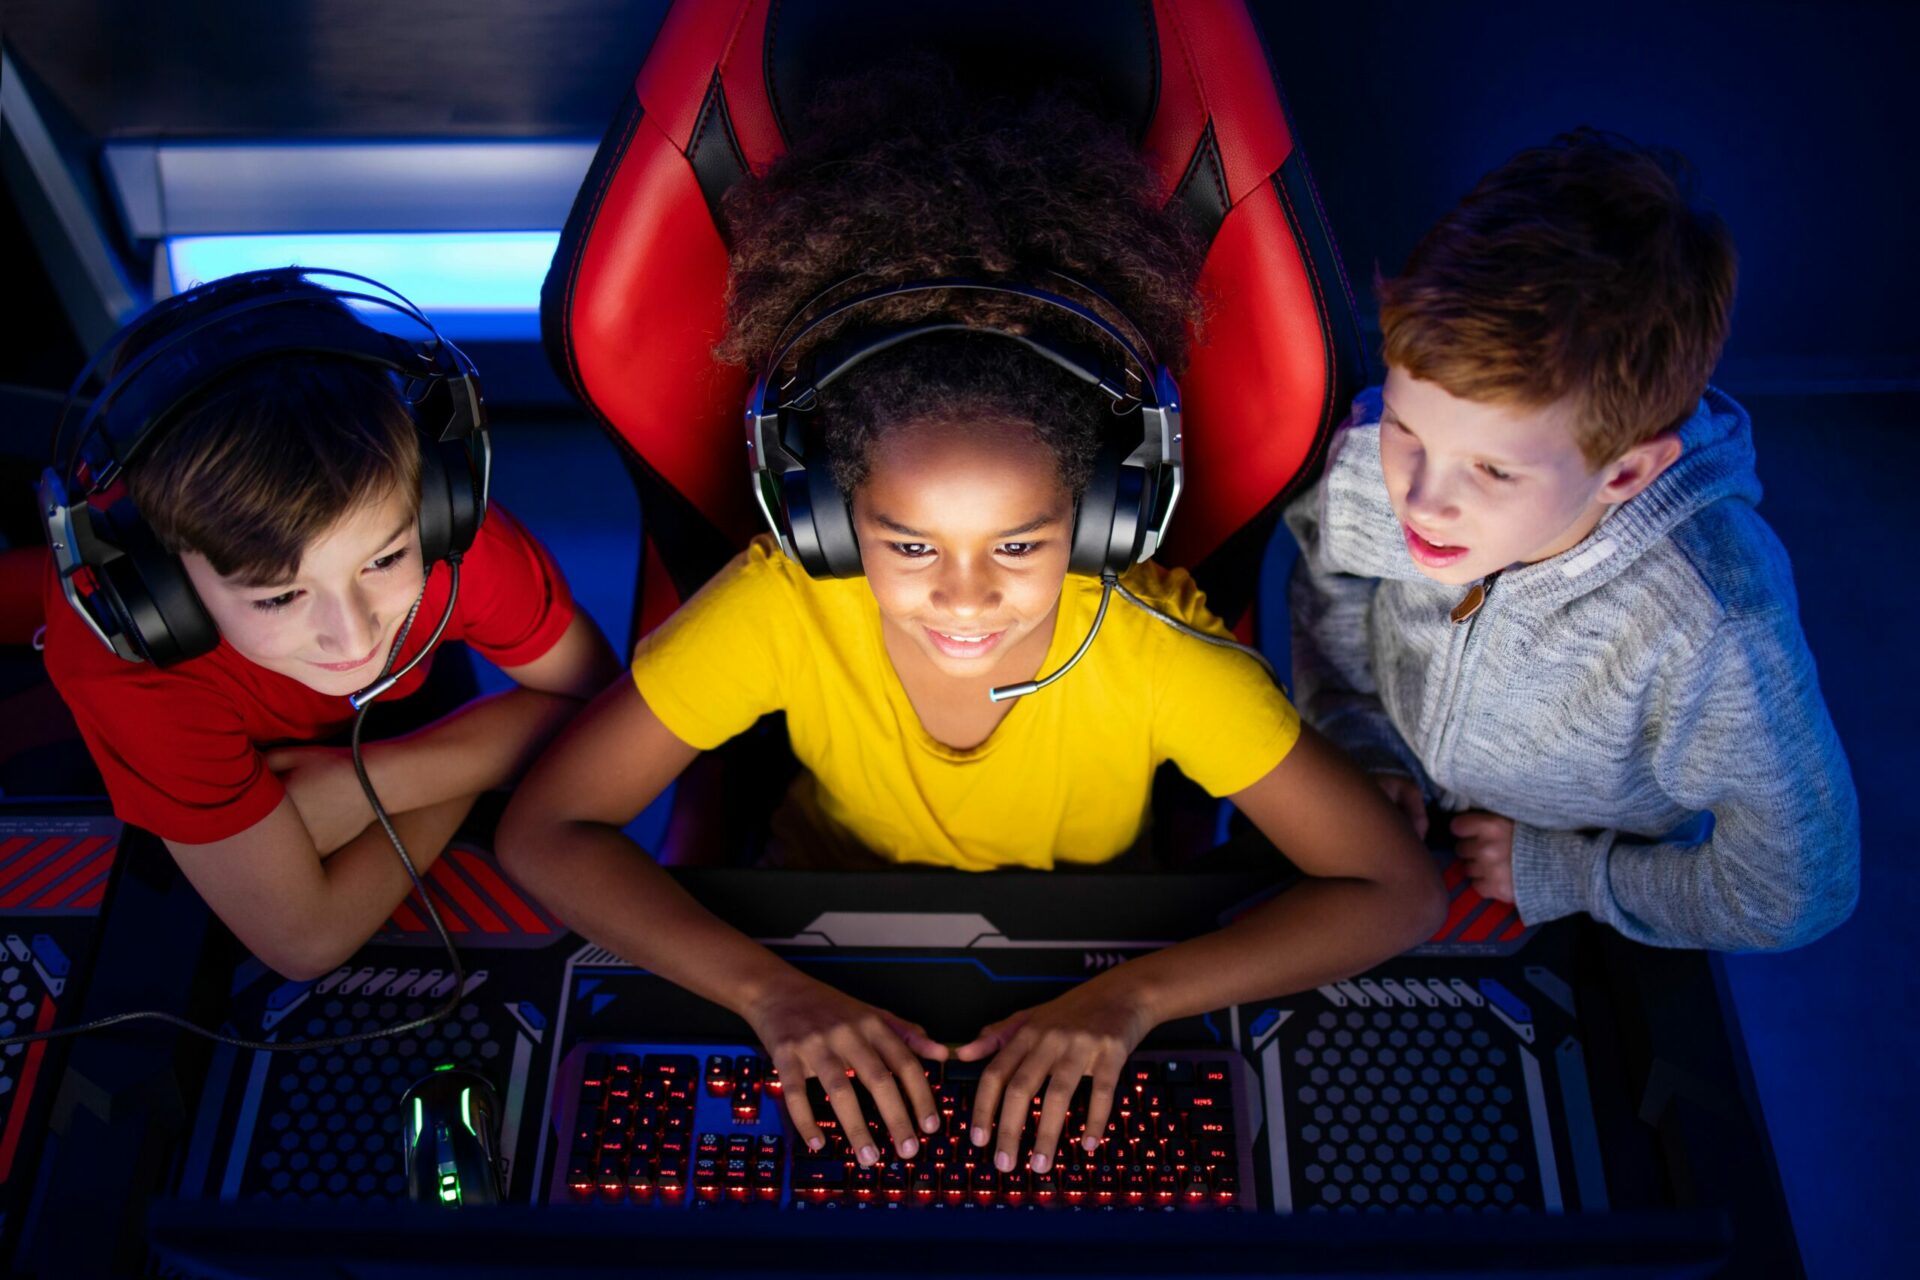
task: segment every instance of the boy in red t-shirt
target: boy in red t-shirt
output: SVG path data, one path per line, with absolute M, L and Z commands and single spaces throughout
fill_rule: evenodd
M 125 500 L 212 623 L 207 652 L 134 662 L 112 650 L 65 597 L 57 571 L 47 584 L 46 664 L 103 774 L 117 816 L 156 832 L 212 909 L 259 958 L 290 978 L 316 977 L 345 961 L 401 903 L 412 884 L 368 805 L 345 749 L 310 744 L 341 734 L 355 717 L 349 697 L 422 653 L 447 610 L 450 566 L 423 563 L 422 479 L 435 448 L 382 361 L 332 354 L 325 330 L 354 340 L 365 328 L 333 295 L 296 272 L 270 272 L 200 287 L 157 309 L 122 336 L 112 362 L 128 401 L 160 403 L 125 462 Z M 504 670 L 520 687 L 471 702 L 420 731 L 363 748 L 372 784 L 422 873 L 438 856 L 480 792 L 510 783 L 579 705 L 619 673 L 613 654 L 591 619 L 577 610 L 548 551 L 503 509 L 483 507 L 441 640 L 460 640 Z M 132 379 L 175 377 L 195 360 L 147 358 L 163 344 L 199 344 L 210 363 L 256 339 L 270 346 L 255 359 L 157 394 Z M 428 656 L 382 696 L 403 699 L 426 681 Z M 271 350 L 272 337 L 305 325 L 324 336 Z M 415 615 L 398 654 L 390 653 L 412 609 Z M 182 332 L 237 313 L 190 338 Z

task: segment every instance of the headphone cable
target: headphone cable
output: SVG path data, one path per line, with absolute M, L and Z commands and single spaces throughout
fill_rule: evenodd
M 1119 581 L 1118 576 L 1109 570 L 1101 575 L 1102 595 L 1096 614 L 1088 633 L 1071 657 L 1057 670 L 1044 677 L 989 689 L 989 700 L 996 703 L 1031 694 L 1049 686 L 1077 665 L 1089 650 L 1104 621 L 1112 595 L 1117 590 L 1121 597 L 1152 617 L 1186 635 L 1215 646 L 1234 650 L 1253 657 L 1284 694 L 1287 690 L 1269 660 L 1257 649 L 1234 640 L 1209 633 L 1171 616 L 1147 603 Z
M 406 641 L 425 596 L 426 581 L 409 610 L 375 684 L 349 697 L 356 712 L 350 735 L 350 752 L 355 774 L 381 826 L 407 872 L 417 896 L 448 955 L 455 982 L 442 1003 L 427 1014 L 375 1030 L 315 1039 L 282 1042 L 246 1039 L 217 1032 L 172 1013 L 160 1010 L 131 1011 L 107 1016 L 71 1027 L 50 1029 L 0 1038 L 0 1048 L 80 1035 L 135 1021 L 158 1021 L 209 1040 L 240 1049 L 271 1052 L 328 1049 L 396 1035 L 438 1022 L 452 1014 L 465 995 L 466 973 L 457 950 L 417 868 L 377 794 L 366 769 L 361 746 L 363 724 L 372 702 L 422 661 L 446 629 L 458 598 L 461 554 L 456 552 L 446 557 L 450 571 L 449 600 L 437 627 L 422 650 L 396 674 L 389 675 Z

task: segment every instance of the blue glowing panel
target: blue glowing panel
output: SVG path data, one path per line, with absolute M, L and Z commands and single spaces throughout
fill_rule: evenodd
M 361 274 L 391 286 L 420 306 L 451 338 L 532 339 L 538 336 L 539 289 L 556 249 L 559 231 L 517 231 L 513 232 L 329 233 L 176 237 L 166 241 L 167 263 L 175 290 L 242 272 L 291 265 L 332 268 Z

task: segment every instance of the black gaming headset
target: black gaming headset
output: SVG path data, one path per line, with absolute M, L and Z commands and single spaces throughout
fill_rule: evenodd
M 421 438 L 419 531 L 426 565 L 458 555 L 471 547 L 489 502 L 490 443 L 479 379 L 470 360 L 442 336 L 419 309 L 392 289 L 354 273 L 296 267 L 256 272 L 203 285 L 165 301 L 114 335 L 76 380 L 54 431 L 53 462 L 36 490 L 64 595 L 95 636 L 122 658 L 167 667 L 210 652 L 220 637 L 178 557 L 160 544 L 119 481 L 191 401 L 237 369 L 264 359 L 293 355 L 325 356 L 361 362 L 393 374 Z M 425 332 L 412 340 L 379 330 L 353 316 L 349 301 L 394 311 Z M 72 429 L 72 441 L 61 454 L 80 395 L 97 368 L 114 370 Z M 142 350 L 133 345 L 153 324 L 180 323 Z M 308 279 L 315 275 L 355 282 L 336 289 Z M 117 369 L 121 351 L 136 351 Z
M 1022 345 L 1108 395 L 1116 416 L 1139 412 L 1138 443 L 1102 445 L 1075 513 L 1068 572 L 1106 577 L 1152 555 L 1162 541 L 1182 486 L 1181 422 L 1177 388 L 1166 366 L 1154 363 L 1139 332 L 1126 333 L 1099 312 L 1056 291 L 1014 282 L 948 278 L 905 283 L 856 295 L 820 311 L 777 349 L 757 379 L 746 408 L 747 447 L 756 501 L 784 551 L 815 578 L 861 576 L 863 572 L 849 502 L 827 467 L 821 432 L 808 420 L 822 390 L 874 354 L 923 336 L 954 331 L 995 334 Z M 1091 327 L 1122 359 L 1118 362 L 1052 339 L 991 326 L 937 320 L 873 332 L 860 332 L 805 357 L 789 370 L 790 357 L 816 329 L 852 311 L 900 295 L 951 290 L 974 290 L 1017 296 L 1069 314 Z M 1067 284 L 1098 296 L 1097 291 L 1063 277 Z

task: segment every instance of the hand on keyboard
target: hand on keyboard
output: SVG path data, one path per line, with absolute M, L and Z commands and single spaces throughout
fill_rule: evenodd
M 932 1133 L 941 1125 L 921 1059 L 942 1060 L 948 1055 L 945 1046 L 929 1038 L 923 1028 L 796 972 L 790 981 L 768 993 L 746 1015 L 782 1081 L 798 1084 L 817 1077 L 852 1152 L 862 1166 L 872 1165 L 879 1155 L 850 1079 L 856 1076 L 874 1099 L 895 1150 L 905 1159 L 917 1152 L 919 1132 Z M 825 1144 L 803 1087 L 783 1089 L 784 1100 L 800 1142 L 817 1151 Z
M 1043 1174 L 1057 1162 L 1059 1142 L 1073 1095 L 1084 1077 L 1091 1081 L 1083 1134 L 1071 1135 L 1093 1152 L 1106 1132 L 1115 1088 L 1126 1060 L 1153 1025 L 1122 983 L 1097 979 L 1077 986 L 1060 997 L 985 1027 L 975 1040 L 953 1051 L 958 1061 L 969 1062 L 992 1057 L 976 1090 L 970 1139 L 977 1147 L 994 1138 L 996 1167 L 1004 1172 L 1014 1169 L 1033 1098 L 1043 1098 L 1032 1149 L 1031 1169 Z

